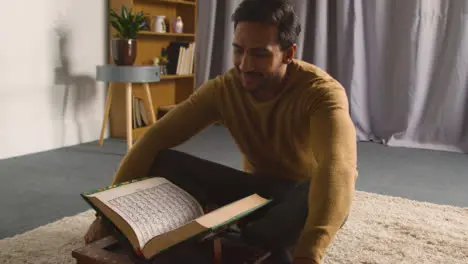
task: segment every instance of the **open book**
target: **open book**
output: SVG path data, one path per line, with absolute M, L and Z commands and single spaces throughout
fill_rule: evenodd
M 152 177 L 135 180 L 86 193 L 81 195 L 93 208 L 113 224 L 125 237 L 139 254 L 148 259 L 165 250 L 177 244 L 199 235 L 206 235 L 221 227 L 231 224 L 240 218 L 269 203 L 271 201 L 255 194 L 244 198 L 205 214 L 202 207 L 196 199 L 188 193 L 165 178 L 157 177 Z

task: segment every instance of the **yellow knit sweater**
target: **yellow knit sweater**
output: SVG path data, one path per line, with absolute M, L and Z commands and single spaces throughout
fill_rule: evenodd
M 245 170 L 299 181 L 310 177 L 309 214 L 295 253 L 295 257 L 311 259 L 311 263 L 319 263 L 350 210 L 357 176 L 357 157 L 355 128 L 349 116 L 347 96 L 342 86 L 325 72 L 314 65 L 295 59 L 290 65 L 290 77 L 279 95 L 274 99 L 267 102 L 258 102 L 242 88 L 237 72 L 233 69 L 209 81 L 196 90 L 192 96 L 167 114 L 148 130 L 125 157 L 114 178 L 114 183 L 125 181 L 145 174 L 160 149 L 170 148 L 182 143 L 213 122 L 221 120 L 229 131 L 243 154 Z

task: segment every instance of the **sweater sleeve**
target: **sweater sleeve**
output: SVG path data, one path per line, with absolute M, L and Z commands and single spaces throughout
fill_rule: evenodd
M 174 147 L 189 139 L 200 131 L 220 118 L 219 110 L 215 99 L 217 91 L 222 84 L 221 77 L 209 80 L 209 81 L 197 89 L 191 96 L 165 115 L 153 125 L 149 129 L 136 143 L 124 157 L 114 177 L 113 184 L 131 180 L 135 178 L 146 176 L 148 171 L 158 152 L 165 149 Z
M 321 101 L 320 106 L 310 115 L 310 146 L 313 151 L 315 165 L 312 169 L 308 200 L 308 206 L 309 210 L 305 226 L 297 245 L 294 258 L 302 258 L 310 260 L 310 263 L 320 263 L 325 253 L 344 221 L 349 212 L 353 197 L 357 175 L 357 149 L 355 128 L 348 112 L 347 101 L 345 92 L 338 89 L 327 93 Z

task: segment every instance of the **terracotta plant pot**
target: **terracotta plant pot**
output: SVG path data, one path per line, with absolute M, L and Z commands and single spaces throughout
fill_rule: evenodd
M 134 39 L 112 39 L 111 42 L 111 53 L 113 60 L 116 65 L 123 66 L 133 65 L 135 62 L 137 51 L 137 41 Z

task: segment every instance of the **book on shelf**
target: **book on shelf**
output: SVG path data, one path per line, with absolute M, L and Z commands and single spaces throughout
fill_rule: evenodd
M 133 126 L 134 130 L 136 128 L 144 127 L 150 124 L 148 116 L 144 105 L 144 101 L 141 99 L 135 96 L 133 96 L 133 107 L 132 112 Z
M 264 198 L 257 194 L 253 194 L 206 213 L 197 199 L 189 193 L 167 179 L 162 177 L 146 177 L 80 194 L 85 201 L 108 222 L 130 243 L 137 254 L 145 259 L 150 260 L 158 254 L 180 243 L 194 239 L 200 240 L 209 237 L 243 217 L 268 204 L 271 200 Z
M 168 74 L 185 75 L 193 74 L 193 68 L 195 60 L 195 42 L 171 42 L 167 49 L 169 63 L 167 64 Z

